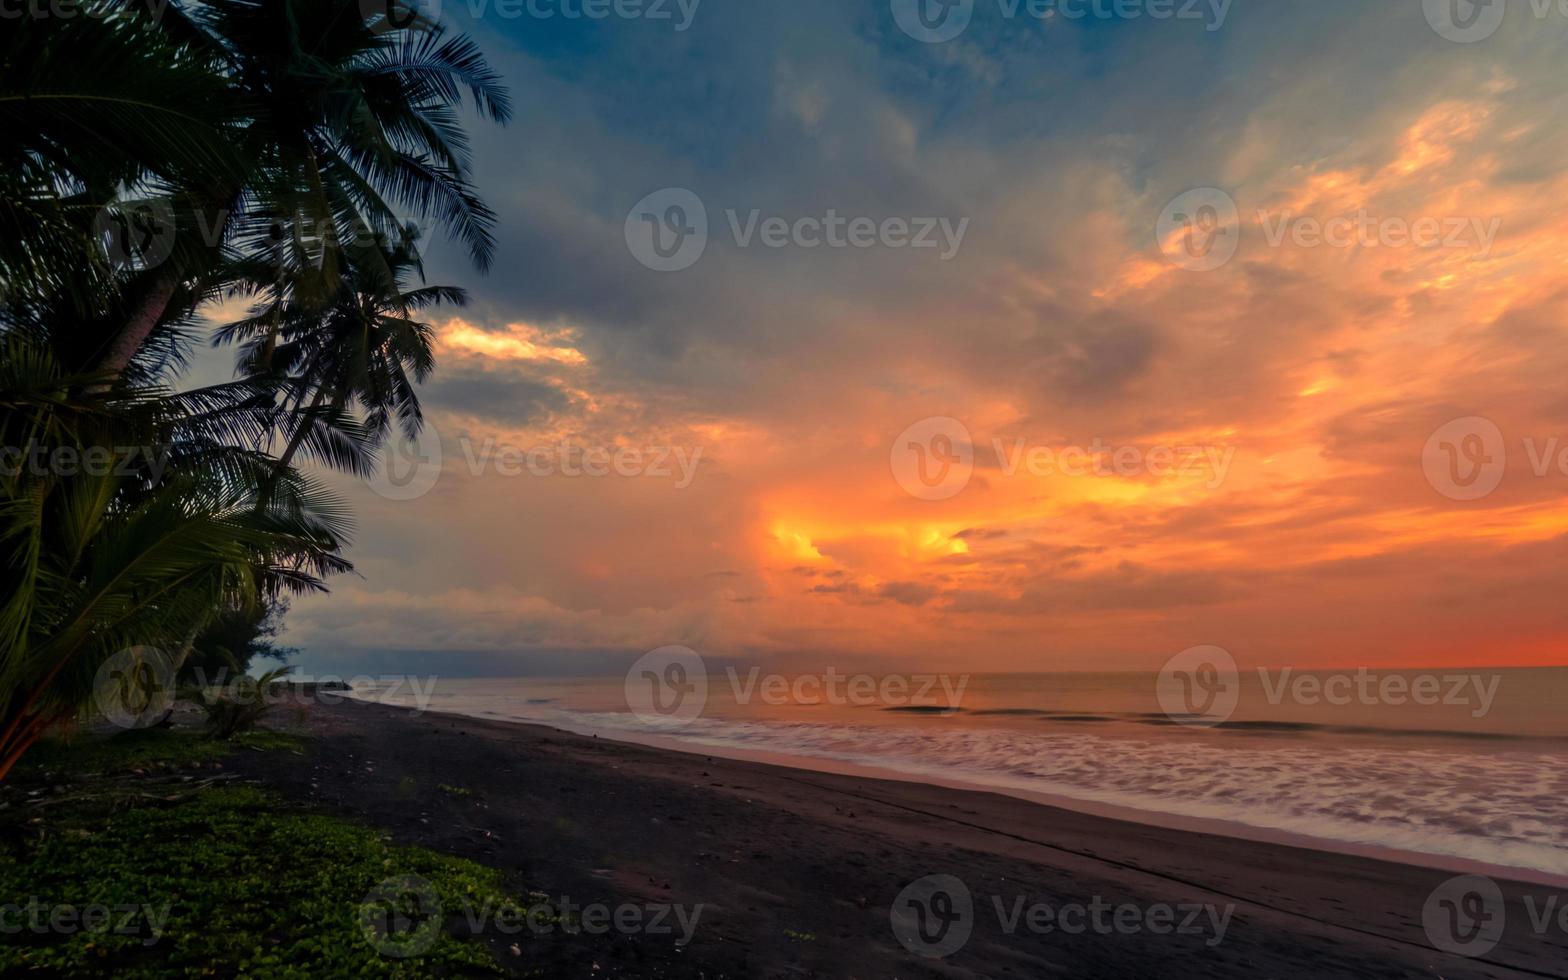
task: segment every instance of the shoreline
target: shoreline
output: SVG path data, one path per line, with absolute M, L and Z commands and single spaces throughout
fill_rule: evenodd
M 1562 890 L 1498 877 L 1508 914 L 1499 945 L 1480 959 L 1435 950 L 1423 926 L 1423 907 L 1452 874 L 1410 864 L 1110 819 L 998 793 L 796 768 L 576 734 L 559 728 L 348 701 L 302 710 L 296 721 L 313 738 L 305 759 L 246 759 L 247 775 L 293 799 L 371 822 L 397 839 L 461 855 L 512 873 L 525 888 L 585 901 L 663 901 L 703 907 L 703 920 L 688 947 L 621 935 L 552 942 L 549 965 L 580 974 L 589 963 L 630 976 L 946 976 L 1045 975 L 1258 977 L 1271 975 L 1500 977 L 1568 975 L 1568 933 L 1534 933 L 1525 903 Z M 1027 901 L 1057 908 L 1102 900 L 1136 909 L 1203 906 L 1231 911 L 1223 935 L 1033 931 L 1002 913 Z M 917 956 L 900 943 L 889 918 L 909 885 L 935 875 L 955 876 L 974 899 L 968 941 L 943 960 Z
M 723 745 L 704 745 L 671 738 L 591 731 L 542 722 L 473 716 L 454 712 L 425 711 L 443 717 L 521 725 L 679 753 L 710 756 L 810 772 L 915 784 L 972 793 L 993 793 L 1075 813 L 1173 831 L 1204 834 L 1253 842 L 1370 859 L 1457 874 L 1479 874 L 1554 888 L 1568 888 L 1568 875 L 1446 854 L 1349 841 L 1245 823 L 1241 821 L 1178 814 L 1039 791 L 819 757 L 770 752 Z
M 995 793 L 1085 815 L 1175 831 L 1206 834 L 1254 842 L 1372 859 L 1459 874 L 1477 874 L 1568 890 L 1568 874 L 1514 864 L 1507 864 L 1459 855 L 1347 840 L 1219 817 L 1189 815 L 978 780 L 802 754 L 769 751 L 722 744 L 707 744 L 675 737 L 573 726 L 563 722 L 467 714 L 426 708 L 423 713 L 431 716 L 520 725 L 674 752 L 717 757 L 799 770 L 933 786 L 962 792 Z M 366 704 L 380 703 L 370 698 L 353 698 Z

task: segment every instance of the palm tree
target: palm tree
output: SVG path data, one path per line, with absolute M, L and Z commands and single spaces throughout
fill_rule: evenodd
M 418 267 L 414 232 L 399 212 L 438 220 L 483 270 L 492 256 L 494 216 L 471 188 L 467 138 L 457 119 L 466 92 L 482 116 L 504 124 L 511 115 L 507 94 L 472 42 L 422 18 L 365 17 L 357 0 L 221 0 L 148 6 L 136 0 L 92 0 L 103 17 L 21 19 L 0 44 L 0 337 L 0 444 L 33 459 L 107 453 L 112 467 L 0 466 L 0 779 L 45 729 L 83 706 L 97 670 L 116 649 L 145 643 L 183 650 L 217 611 L 314 588 L 351 565 L 341 556 L 349 525 L 342 507 L 293 470 L 298 452 L 350 471 L 364 471 L 393 424 L 412 437 L 423 422 L 415 387 L 433 368 L 430 329 L 416 314 L 466 297 L 453 287 L 407 287 Z M 254 316 L 222 335 L 245 341 L 249 374 L 238 381 L 175 395 L 162 385 L 195 344 L 199 307 L 237 289 L 262 296 Z M 159 253 L 114 254 L 101 235 L 144 205 L 165 217 Z M 167 447 L 166 467 L 117 447 Z M 286 439 L 280 459 L 266 451 L 280 431 Z
M 284 473 L 264 502 L 256 490 L 271 458 L 216 443 L 211 434 L 231 432 L 237 423 L 232 396 L 201 391 L 178 396 L 154 388 L 83 395 L 81 380 L 62 371 L 45 346 L 13 333 L 0 350 L 0 444 L 19 450 L 0 472 L 0 536 L 8 560 L 0 565 L 0 763 L 0 780 L 50 726 L 69 717 L 90 699 L 97 671 L 117 650 L 147 643 L 179 651 L 223 608 L 243 607 L 261 597 L 321 589 L 323 577 L 350 567 L 338 554 L 348 535 L 349 522 L 339 502 L 292 473 Z
M 95 16 L 12 18 L 0 40 L 0 176 L 0 282 L 6 302 L 54 299 L 79 318 L 92 317 L 126 284 L 113 282 L 114 268 L 95 239 L 120 215 L 103 213 L 128 196 L 171 198 L 175 188 L 200 182 L 233 183 L 244 179 L 250 168 L 231 136 L 239 113 L 228 80 L 208 70 L 207 61 L 141 16 L 141 5 L 117 0 L 99 0 Z
M 280 263 L 280 276 L 299 283 L 305 270 L 318 268 L 318 282 L 330 284 L 338 270 L 328 239 L 357 235 L 363 227 L 389 238 L 401 229 L 400 208 L 420 218 L 432 217 L 466 244 L 475 266 L 486 270 L 492 256 L 494 215 L 471 186 L 468 141 L 457 114 L 465 89 L 480 115 L 503 124 L 510 119 L 509 95 L 474 43 L 421 16 L 365 18 L 358 0 L 212 0 L 198 9 L 171 3 L 157 27 L 207 60 L 242 110 L 230 133 L 251 165 L 242 181 L 220 172 L 190 189 L 222 244 Z M 121 322 L 106 343 L 96 367 L 111 375 L 121 374 L 169 312 L 184 285 L 212 275 L 223 250 L 211 241 L 197 259 L 184 249 L 135 284 Z
M 378 445 L 395 425 L 410 440 L 419 434 L 424 420 L 416 388 L 434 370 L 433 329 L 416 316 L 444 304 L 459 307 L 467 305 L 467 292 L 453 286 L 408 286 L 411 275 L 423 280 L 423 269 L 413 243 L 413 229 L 405 229 L 396 244 L 355 249 L 352 261 L 326 306 L 284 298 L 254 306 L 247 318 L 221 327 L 215 341 L 240 343 L 239 372 L 260 379 L 272 375 L 286 395 L 280 407 L 280 428 L 287 437 L 276 470 L 287 471 L 300 449 L 309 447 L 310 455 L 347 469 L 342 458 L 353 448 Z

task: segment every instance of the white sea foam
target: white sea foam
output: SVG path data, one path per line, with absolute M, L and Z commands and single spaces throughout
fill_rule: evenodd
M 1568 822 L 1561 819 L 1561 801 L 1568 796 L 1568 770 L 1562 755 L 1527 747 L 1416 746 L 1336 740 L 1203 739 L 1173 734 L 1144 738 L 999 727 L 834 724 L 706 718 L 665 724 L 614 711 L 568 711 L 554 705 L 475 693 L 446 699 L 437 710 L 539 721 L 612 736 L 660 736 L 693 745 L 746 750 L 874 767 L 910 776 L 953 781 L 1177 816 L 1231 822 L 1337 842 L 1369 845 L 1568 875 Z

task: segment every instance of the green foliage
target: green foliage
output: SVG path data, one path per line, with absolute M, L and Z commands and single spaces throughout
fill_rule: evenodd
M 157 765 L 178 767 L 215 761 L 225 756 L 233 747 L 233 743 L 193 735 L 167 728 L 148 728 L 117 733 L 108 737 L 83 735 L 41 741 L 27 756 L 24 764 L 16 771 L 23 778 L 51 771 L 68 771 L 77 777 L 142 769 Z
M 273 688 L 292 668 L 282 667 L 268 672 L 258 678 L 242 675 L 221 686 L 198 687 L 190 690 L 189 697 L 203 708 L 206 714 L 207 732 L 212 738 L 228 739 L 254 728 L 273 706 L 271 699 Z
M 507 91 L 472 41 L 423 16 L 391 19 L 352 0 L 174 0 L 149 6 L 136 0 L 67 0 L 70 15 L 17 19 L 0 44 L 0 390 L 0 598 L 0 780 L 44 730 L 86 706 L 99 668 L 121 648 L 156 645 L 178 662 L 221 612 L 251 621 L 282 593 L 323 589 L 325 577 L 351 568 L 342 555 L 350 524 L 340 503 L 291 468 L 295 455 L 364 475 L 393 424 L 412 437 L 423 424 L 414 388 L 433 368 L 430 328 L 416 316 L 438 304 L 463 302 L 461 290 L 406 283 L 419 269 L 416 219 L 432 219 L 464 244 L 481 270 L 492 260 L 495 216 L 474 191 L 462 107 L 504 124 L 511 114 Z M 257 299 L 248 326 L 219 338 L 244 342 L 241 380 L 177 394 L 166 387 L 187 361 L 203 304 L 236 295 Z M 214 704 L 214 731 L 233 733 L 255 721 L 247 706 Z M 146 213 L 136 239 L 166 238 L 154 252 L 126 250 L 128 234 L 111 231 Z M 85 460 L 90 453 L 108 458 L 105 466 L 16 465 L 19 460 Z
M 286 440 L 279 466 L 288 466 L 298 450 L 347 470 L 360 464 L 359 445 L 382 441 L 394 425 L 409 438 L 416 437 L 424 422 L 415 388 L 434 371 L 433 329 L 415 317 L 442 305 L 465 306 L 468 294 L 448 285 L 411 287 L 409 276 L 424 276 L 413 241 L 418 232 L 410 226 L 397 246 L 355 250 L 355 261 L 324 297 L 302 298 L 298 281 L 291 292 L 259 281 L 254 286 L 268 298 L 255 304 L 244 318 L 219 328 L 217 342 L 239 344 L 239 371 L 275 378 L 284 394 L 279 421 Z
M 98 293 L 113 281 L 104 251 L 94 247 L 93 221 L 101 208 L 120 196 L 122 187 L 155 185 L 167 189 L 179 182 L 241 179 L 249 167 L 232 135 L 237 107 L 222 76 L 209 72 L 204 54 L 152 22 L 145 3 L 93 0 L 62 16 L 13 18 L 0 39 L 0 64 L 6 66 L 0 86 L 0 157 L 0 283 L 34 297 L 67 287 Z
M 423 955 L 405 960 L 381 956 L 366 937 L 360 918 L 362 902 L 380 882 L 407 874 L 427 880 L 445 909 L 455 913 L 464 903 L 502 905 L 507 901 L 497 871 L 420 848 L 390 845 L 376 831 L 333 818 L 290 810 L 273 797 L 251 788 L 206 789 L 181 802 L 107 813 L 87 803 L 56 817 L 52 832 L 18 858 L 0 858 L 0 892 L 9 900 L 38 898 L 41 905 L 153 907 L 132 920 L 138 934 L 19 934 L 0 948 L 0 972 L 35 970 L 62 976 L 168 977 L 177 976 L 319 977 L 410 977 L 499 974 L 484 945 L 441 934 Z M 151 926 L 168 910 L 159 935 Z
M 89 702 L 99 668 L 120 649 L 149 644 L 178 654 L 219 609 L 248 606 L 263 595 L 323 589 L 322 576 L 349 567 L 338 554 L 350 526 L 339 502 L 291 472 L 262 499 L 256 454 L 227 445 L 214 437 L 215 413 L 198 410 L 200 401 L 154 389 L 87 390 L 79 378 L 63 374 L 55 358 L 23 335 L 0 338 L 0 444 L 13 454 L 0 471 L 0 539 L 7 559 L 0 567 L 0 777 L 45 725 L 68 716 Z M 35 465 L 35 459 L 59 460 L 67 452 L 73 465 Z M 102 465 L 86 463 L 95 450 L 104 454 Z
M 285 661 L 298 652 L 275 642 L 282 629 L 282 620 L 289 607 L 286 596 L 257 602 L 251 609 L 236 608 L 222 610 L 196 638 L 181 670 L 179 680 L 186 684 L 211 682 L 223 678 L 247 673 L 255 658 Z
M 110 736 L 81 735 L 43 740 L 37 745 L 17 770 L 20 780 L 40 779 L 49 773 L 68 773 L 74 778 L 121 774 L 140 769 L 176 769 L 219 761 L 237 749 L 303 754 L 305 742 L 300 736 L 261 729 L 241 733 L 229 739 L 217 739 L 171 728 L 149 728 L 116 733 Z

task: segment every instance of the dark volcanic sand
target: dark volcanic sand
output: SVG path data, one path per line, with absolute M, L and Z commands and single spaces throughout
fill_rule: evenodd
M 1420 922 L 1425 897 L 1451 874 L 1368 859 L 1124 823 L 996 795 L 731 761 L 591 738 L 550 729 L 347 702 L 309 708 L 293 720 L 315 736 L 307 755 L 237 753 L 229 766 L 297 800 L 383 827 L 397 842 L 422 844 L 505 870 L 514 893 L 540 892 L 577 903 L 702 905 L 692 943 L 677 948 L 674 935 L 488 934 L 503 963 L 521 973 L 551 977 L 1238 977 L 1568 977 L 1568 936 L 1554 930 L 1535 935 L 1520 895 L 1545 896 L 1547 887 L 1502 883 L 1508 903 L 1504 941 L 1482 961 L 1432 950 Z M 1200 934 L 1004 932 L 993 902 L 1090 903 L 1096 896 L 1111 904 L 1235 904 L 1223 941 L 1214 946 L 1212 926 Z M 925 959 L 908 952 L 893 935 L 888 910 L 906 884 L 932 874 L 956 874 L 973 894 L 972 938 L 946 960 Z M 451 795 L 440 784 L 472 789 L 473 796 Z

